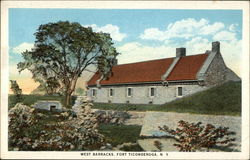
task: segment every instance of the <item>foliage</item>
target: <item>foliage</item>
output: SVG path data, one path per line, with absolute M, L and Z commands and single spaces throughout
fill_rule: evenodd
M 11 84 L 11 89 L 14 94 L 14 100 L 13 104 L 15 104 L 22 101 L 22 88 L 21 90 L 18 84 L 15 80 L 10 80 Z
M 222 115 L 234 115 L 241 116 L 241 82 L 229 82 L 219 86 L 217 86 L 198 93 L 190 96 L 167 103 L 162 105 L 142 104 L 123 104 L 101 103 L 94 103 L 94 108 L 99 109 L 107 110 L 130 111 L 154 111 L 171 112 L 190 113 L 199 114 Z
M 57 79 L 54 77 L 44 77 L 44 81 L 40 80 L 36 80 L 39 81 L 40 81 L 40 86 L 44 88 L 46 92 L 47 95 L 52 95 L 59 92 L 60 86 L 61 86 Z
M 117 111 L 105 111 L 99 110 L 95 112 L 97 119 L 99 123 L 104 123 L 108 124 L 106 123 L 115 124 L 123 124 L 125 121 L 126 120 L 130 118 L 130 116 L 127 112 Z
M 140 151 L 144 151 L 139 144 L 135 144 L 137 145 L 125 145 L 121 148 L 120 149 L 120 150 L 125 151 L 138 151 L 136 152 Z
M 76 90 L 76 94 L 79 95 L 84 95 L 85 91 L 83 88 L 77 88 Z
M 140 136 L 141 126 L 135 125 L 123 125 L 105 124 L 101 124 L 100 123 L 99 128 L 100 133 L 104 135 L 105 137 L 105 141 L 113 146 L 117 146 L 117 145 L 129 142 L 135 143 L 139 138 Z
M 9 142 L 10 146 L 21 146 L 24 148 L 32 143 L 30 138 L 25 137 L 24 134 L 19 134 L 21 133 L 27 128 L 30 126 L 34 125 L 37 121 L 37 119 L 35 119 L 34 113 L 34 109 L 24 105 L 22 105 L 19 103 L 17 103 L 15 107 L 12 108 L 9 112 L 9 122 L 8 120 L 9 128 Z
M 39 150 L 43 151 L 48 150 L 56 150 L 60 151 L 75 150 L 91 150 L 100 148 L 103 144 L 103 136 L 98 132 L 97 127 L 97 121 L 95 118 L 94 113 L 89 112 L 89 108 L 89 104 L 86 104 L 86 106 L 82 106 L 82 112 L 77 113 L 77 117 L 75 118 L 71 117 L 70 113 L 66 112 L 60 113 L 53 113 L 49 112 L 45 114 L 43 112 L 39 112 L 33 108 L 18 103 L 18 104 L 9 111 L 9 146 L 10 150 L 19 150 L 34 151 Z M 88 108 L 86 111 L 85 107 Z
M 163 147 L 161 142 L 157 140 L 154 141 L 154 146 L 160 151 L 162 151 L 162 147 Z
M 201 126 L 201 122 L 195 123 L 190 123 L 182 120 L 178 122 L 178 127 L 180 127 L 175 129 L 177 130 L 172 130 L 167 127 L 168 126 L 159 127 L 160 130 L 165 132 L 169 134 L 174 137 L 177 141 L 177 142 L 178 143 L 173 145 L 177 147 L 182 151 L 187 152 L 191 152 L 196 151 L 200 149 L 205 148 L 209 149 L 216 146 L 216 145 L 220 144 L 224 145 L 229 143 L 230 142 L 235 141 L 235 139 L 230 137 L 230 136 L 235 134 L 234 132 L 230 132 L 228 127 L 220 127 L 216 128 L 216 127 L 210 124 L 208 124 L 205 126 Z
M 113 46 L 112 40 L 109 34 L 100 32 L 100 33 L 93 32 L 90 27 L 86 28 L 77 23 L 71 23 L 67 21 L 58 21 L 60 22 L 40 25 L 35 35 L 36 39 L 34 48 L 30 51 L 22 52 L 23 62 L 18 63 L 19 73 L 25 69 L 28 69 L 32 74 L 34 79 L 42 84 L 50 85 L 50 88 L 55 89 L 60 86 L 60 89 L 64 91 L 66 107 L 69 104 L 70 98 L 75 89 L 76 83 L 84 70 L 87 70 L 87 67 L 94 65 L 103 76 L 100 78 L 106 79 L 111 73 L 111 69 L 114 64 L 115 59 L 118 54 Z

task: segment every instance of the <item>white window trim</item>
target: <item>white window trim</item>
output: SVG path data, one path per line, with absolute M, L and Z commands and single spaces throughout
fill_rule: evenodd
M 114 88 L 109 88 L 108 91 L 108 93 L 109 97 L 113 97 L 114 95 Z M 110 94 L 111 92 L 110 93 L 111 89 L 113 90 L 113 95 Z
M 127 97 L 132 97 L 133 95 L 133 89 L 134 88 L 130 87 L 127 87 L 126 92 Z M 128 95 L 128 92 L 129 88 L 131 89 L 131 95 Z
M 151 86 L 150 88 L 149 86 L 149 94 L 148 92 L 149 96 L 149 97 L 154 98 L 152 97 L 156 97 L 156 87 L 155 86 Z M 151 88 L 154 88 L 154 96 L 151 95 Z
M 96 97 L 97 93 L 97 89 L 96 88 L 92 88 L 91 91 L 91 95 L 92 97 Z M 95 89 L 95 95 L 93 94 L 94 92 Z
M 178 86 L 176 88 L 176 96 L 179 97 L 183 97 L 183 90 L 183 86 Z M 179 95 L 178 90 L 179 87 L 181 87 L 182 89 L 182 95 Z

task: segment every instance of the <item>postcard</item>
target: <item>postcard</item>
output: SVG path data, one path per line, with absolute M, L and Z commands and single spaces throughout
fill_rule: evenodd
M 1 144 L 1 158 L 6 159 L 119 159 L 249 159 L 249 153 L 249 2 L 244 1 L 94 1 L 3 1 L 1 7 Z

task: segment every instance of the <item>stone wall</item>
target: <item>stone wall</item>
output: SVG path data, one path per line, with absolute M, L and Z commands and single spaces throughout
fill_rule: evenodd
M 191 85 L 172 85 L 166 86 L 158 85 L 152 86 L 154 85 L 148 86 L 150 85 L 140 86 L 135 86 L 105 87 L 101 87 L 100 89 L 96 88 L 90 88 L 88 91 L 88 96 L 94 101 L 92 102 L 107 103 L 123 103 L 142 104 L 150 104 L 148 103 L 157 104 L 164 104 L 164 103 L 172 101 L 178 98 L 182 98 L 177 96 L 177 87 L 183 87 L 183 96 L 187 96 L 206 89 L 208 88 L 205 86 L 201 86 L 194 84 Z M 156 92 L 154 97 L 150 97 L 149 92 L 151 87 L 154 87 Z M 133 95 L 130 97 L 127 96 L 127 88 L 130 87 L 133 89 Z M 94 98 L 91 94 L 91 89 L 96 89 L 97 93 L 95 97 Z M 114 92 L 114 94 L 111 98 L 109 95 L 109 89 L 112 88 Z
M 221 54 L 219 53 L 217 53 L 214 58 L 209 67 L 205 75 L 204 80 L 205 81 L 205 85 L 209 86 L 218 85 L 231 80 L 235 81 L 239 81 L 240 79 L 231 69 L 227 68 L 227 66 L 225 64 Z

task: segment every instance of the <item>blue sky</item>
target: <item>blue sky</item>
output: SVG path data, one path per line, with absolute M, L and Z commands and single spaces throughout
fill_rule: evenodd
M 130 9 L 71 9 L 14 9 L 9 9 L 9 52 L 10 58 L 9 63 L 11 67 L 10 72 L 10 78 L 21 78 L 21 75 L 17 75 L 16 65 L 21 59 L 20 53 L 26 49 L 30 49 L 34 43 L 35 39 L 34 35 L 39 25 L 48 23 L 67 20 L 73 22 L 78 22 L 84 26 L 91 26 L 96 32 L 101 31 L 110 33 L 116 48 L 121 54 L 118 58 L 118 63 L 127 63 L 160 58 L 173 57 L 175 54 L 175 48 L 182 47 L 187 47 L 187 55 L 203 53 L 207 50 L 211 49 L 211 45 L 212 41 L 221 41 L 221 51 L 227 65 L 239 75 L 241 74 L 240 69 L 242 41 L 242 10 L 182 10 L 136 9 L 138 10 Z M 30 73 L 23 73 L 23 76 L 29 77 Z
M 78 22 L 81 24 L 95 24 L 99 26 L 103 26 L 107 24 L 111 24 L 119 26 L 121 32 L 124 32 L 129 35 L 124 41 L 130 41 L 135 40 L 140 41 L 138 36 L 144 29 L 149 28 L 156 27 L 160 29 L 165 29 L 168 23 L 173 23 L 179 20 L 185 19 L 192 18 L 199 20 L 203 18 L 208 20 L 212 23 L 213 22 L 222 22 L 226 25 L 234 24 L 237 23 L 239 29 L 242 28 L 242 12 L 239 10 L 151 10 L 135 10 L 127 9 L 119 10 L 115 9 L 113 10 L 105 9 L 107 10 L 93 9 L 10 9 L 9 16 L 10 42 L 10 46 L 15 46 L 25 41 L 29 42 L 33 42 L 34 38 L 33 34 L 39 26 L 40 24 L 44 24 L 50 22 L 56 22 L 60 20 L 67 20 L 73 22 Z M 241 32 L 236 36 L 239 38 L 241 37 Z

